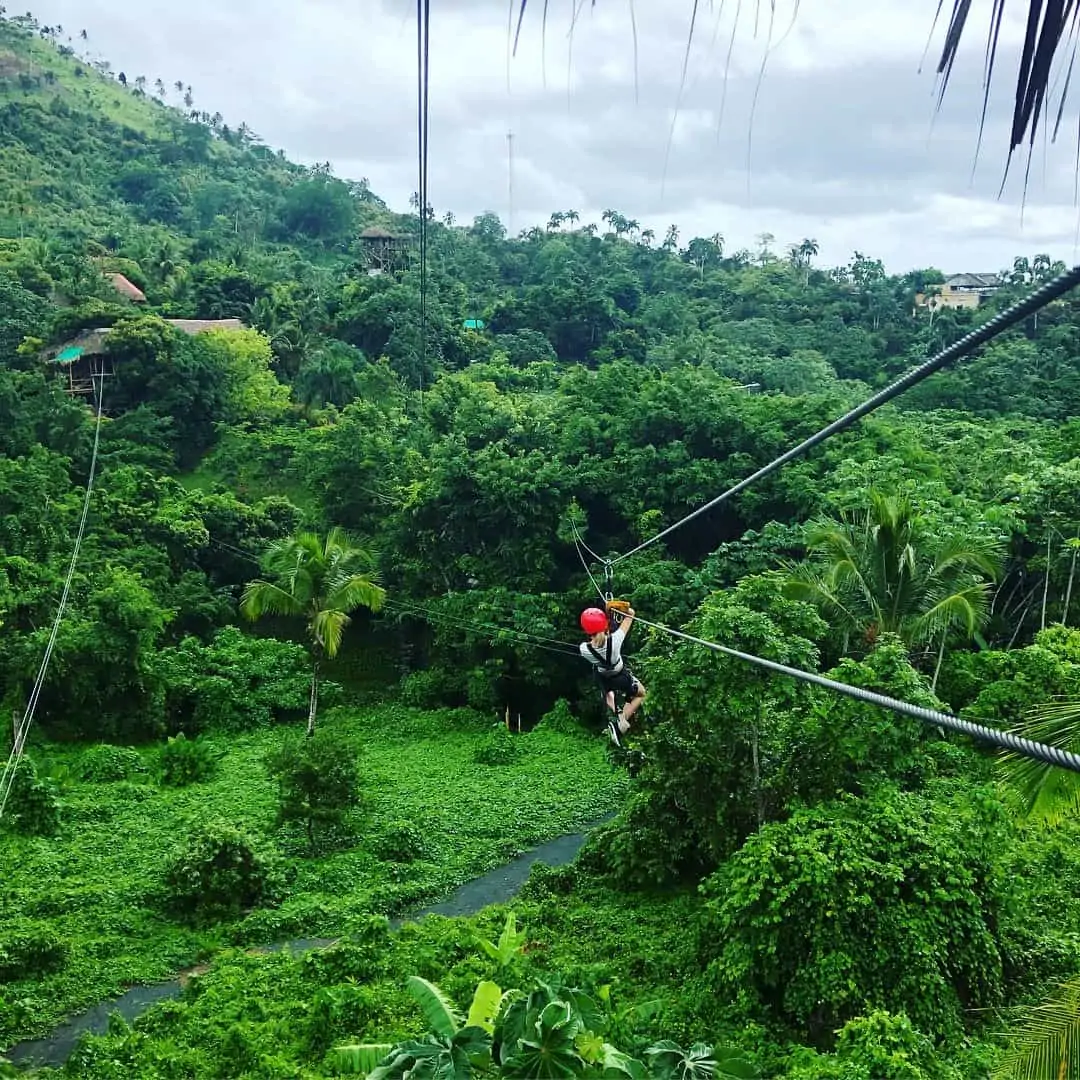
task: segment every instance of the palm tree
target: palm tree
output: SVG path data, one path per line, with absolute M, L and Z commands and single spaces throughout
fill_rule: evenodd
M 353 543 L 342 529 L 334 527 L 323 538 L 311 531 L 271 544 L 262 562 L 272 581 L 255 579 L 245 587 L 240 606 L 243 614 L 252 621 L 267 614 L 305 617 L 311 641 L 312 675 L 307 735 L 311 737 L 315 731 L 320 667 L 323 657 L 333 658 L 339 650 L 344 630 L 350 623 L 349 613 L 362 606 L 376 612 L 381 606 L 386 592 L 377 584 L 372 557 Z
M 787 595 L 814 604 L 842 634 L 845 653 L 853 636 L 860 634 L 869 645 L 885 632 L 895 633 L 911 648 L 939 643 L 935 684 L 949 634 L 960 632 L 969 640 L 985 622 L 989 613 L 990 581 L 998 576 L 1000 565 L 1000 544 L 965 537 L 940 535 L 914 508 L 908 497 L 871 491 L 869 506 L 857 512 L 841 514 L 841 520 L 819 519 L 809 524 L 805 541 L 810 557 L 803 564 L 788 563 Z

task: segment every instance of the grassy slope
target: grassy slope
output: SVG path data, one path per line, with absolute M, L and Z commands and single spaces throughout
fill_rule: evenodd
M 140 100 L 129 90 L 73 57 L 62 57 L 51 42 L 35 38 L 20 37 L 7 43 L 0 39 L 0 77 L 6 77 L 7 87 L 0 89 L 0 102 L 25 100 L 30 96 L 47 105 L 53 98 L 60 98 L 73 108 L 104 115 L 116 123 L 150 135 L 162 134 L 164 128 L 159 124 L 163 111 L 148 98 Z M 42 79 L 28 92 L 20 87 L 19 76 L 25 74 Z M 52 73 L 52 82 L 45 78 L 46 73 Z
M 280 728 L 231 739 L 217 778 L 182 790 L 159 789 L 152 781 L 72 785 L 66 794 L 67 822 L 58 841 L 3 838 L 0 843 L 3 920 L 28 919 L 65 937 L 73 949 L 66 969 L 39 982 L 5 985 L 0 1003 L 0 1045 L 45 1032 L 66 1014 L 110 996 L 133 983 L 164 978 L 227 942 L 268 942 L 292 935 L 333 936 L 367 913 L 399 911 L 442 893 L 540 841 L 572 830 L 614 808 L 626 781 L 610 767 L 602 741 L 541 730 L 521 739 L 527 753 L 516 763 L 498 767 L 475 764 L 474 755 L 485 721 L 383 706 L 326 720 L 356 737 L 368 803 L 356 848 L 320 859 L 290 858 L 297 872 L 289 897 L 278 911 L 255 912 L 246 922 L 200 932 L 181 926 L 162 913 L 158 892 L 167 860 L 188 829 L 216 817 L 271 832 L 275 793 L 261 766 L 263 755 L 284 736 Z M 388 824 L 401 819 L 422 827 L 431 843 L 425 858 L 407 864 L 382 863 L 372 852 L 373 843 Z M 73 762 L 76 751 L 56 751 L 51 763 Z M 296 847 L 290 837 L 276 837 L 286 849 Z

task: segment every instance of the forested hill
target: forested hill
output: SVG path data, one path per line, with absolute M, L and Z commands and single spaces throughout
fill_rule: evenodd
M 1048 256 L 1021 252 L 1007 267 L 943 267 L 891 276 L 871 252 L 822 267 L 813 238 L 761 236 L 758 251 L 730 251 L 721 236 L 652 235 L 623 207 L 590 224 L 571 208 L 512 238 L 494 213 L 465 224 L 432 209 L 426 315 L 418 275 L 419 208 L 396 214 L 363 182 L 292 164 L 237 118 L 221 118 L 178 73 L 118 72 L 88 57 L 93 35 L 0 17 L 0 715 L 18 718 L 32 701 L 34 724 L 0 834 L 0 1047 L 45 1031 L 64 1014 L 201 960 L 220 946 L 353 934 L 341 949 L 307 962 L 282 955 L 228 959 L 137 1033 L 119 1030 L 80 1053 L 79 1075 L 338 1075 L 327 1056 L 339 1042 L 416 1039 L 422 1017 L 401 989 L 406 975 L 442 976 L 465 1008 L 478 978 L 531 987 L 561 964 L 604 1008 L 570 994 L 577 1041 L 556 1030 L 568 1076 L 596 1076 L 607 1036 L 642 1058 L 659 1038 L 737 1043 L 770 1076 L 802 1080 L 982 1080 L 1002 1057 L 1004 1013 L 1080 971 L 1078 788 L 1059 772 L 1000 767 L 964 738 L 723 659 L 641 625 L 627 652 L 649 695 L 628 739 L 643 761 L 598 742 L 600 699 L 577 652 L 579 612 L 596 597 L 574 539 L 608 559 L 652 537 L 1056 272 Z M 930 707 L 946 709 L 1077 749 L 1075 707 L 1031 716 L 1046 701 L 1080 702 L 1080 366 L 1080 297 L 1068 296 L 768 479 L 617 565 L 613 587 L 646 620 Z M 526 939 L 487 923 L 434 925 L 383 940 L 369 915 L 401 913 L 523 850 L 610 812 L 621 812 L 593 835 L 576 867 L 533 878 Z M 922 304 L 952 274 L 1000 271 L 1003 283 L 974 310 Z M 651 1077 L 691 1075 L 669 1044 L 652 1055 Z M 86 530 L 68 596 L 64 587 L 92 473 Z M 540 724 L 524 735 L 490 727 L 510 710 Z M 498 1075 L 534 1075 L 519 1060 Z

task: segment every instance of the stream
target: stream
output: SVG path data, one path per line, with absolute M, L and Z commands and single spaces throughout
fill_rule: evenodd
M 9 1050 L 0 1054 L 16 1065 L 62 1067 L 84 1033 L 102 1034 L 107 1030 L 110 1014 L 118 1013 L 130 1022 L 157 1002 L 180 996 L 182 989 L 181 977 L 163 983 L 135 986 L 119 997 L 99 1004 L 67 1020 L 45 1038 L 17 1043 Z M 391 928 L 398 928 L 403 922 L 415 921 L 426 915 L 461 916 L 473 914 L 490 905 L 507 901 L 515 895 L 527 879 L 534 863 L 541 862 L 553 867 L 565 865 L 573 860 L 586 838 L 586 832 L 562 836 L 528 851 L 508 863 L 462 885 L 441 902 L 391 920 Z M 297 953 L 332 945 L 337 939 L 297 939 L 256 950 L 265 952 L 289 949 Z

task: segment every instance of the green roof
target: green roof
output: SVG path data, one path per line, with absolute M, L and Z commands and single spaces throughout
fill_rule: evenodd
M 85 350 L 82 346 L 69 346 L 61 351 L 55 358 L 55 362 L 60 363 L 70 363 L 80 358 Z

